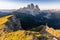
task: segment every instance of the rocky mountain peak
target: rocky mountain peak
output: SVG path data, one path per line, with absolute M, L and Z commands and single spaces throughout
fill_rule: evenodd
M 34 16 L 37 14 L 39 14 L 40 10 L 38 6 L 39 5 L 35 5 L 32 3 L 30 4 L 28 4 L 27 7 L 21 8 L 16 11 L 22 13 L 27 13 L 28 15 L 28 13 L 33 15 Z
M 37 8 L 35 9 L 39 9 L 39 6 L 38 5 L 34 6 Z
M 35 9 L 34 8 L 34 4 L 32 3 L 28 5 L 27 4 L 27 8 Z
M 34 9 L 39 9 L 39 6 L 38 5 L 34 5 L 32 2 L 31 4 L 27 5 L 27 8 Z
M 34 4 L 32 3 L 31 2 L 30 7 L 33 9 L 34 8 Z

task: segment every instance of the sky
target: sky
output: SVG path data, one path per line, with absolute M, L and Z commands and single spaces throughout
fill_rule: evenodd
M 35 4 L 33 5 L 38 5 L 41 10 L 54 9 L 60 9 L 60 0 L 0 0 L 0 9 L 18 9 L 26 6 L 31 3 Z

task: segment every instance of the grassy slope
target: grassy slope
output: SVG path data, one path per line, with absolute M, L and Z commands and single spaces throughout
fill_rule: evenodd
M 7 22 L 8 20 L 9 22 L 8 18 L 9 18 L 14 15 L 8 15 L 10 16 L 1 17 L 0 20 L 0 25 L 1 25 Z

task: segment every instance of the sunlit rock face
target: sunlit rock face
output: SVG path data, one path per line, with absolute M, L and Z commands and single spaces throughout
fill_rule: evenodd
M 56 29 L 56 30 L 52 28 L 49 28 L 47 25 L 46 27 L 46 31 L 52 35 L 56 37 L 60 37 L 60 30 Z
M 44 26 L 43 28 L 40 32 L 45 36 L 48 37 L 52 37 L 53 39 L 52 40 L 55 38 L 57 38 L 57 40 L 60 40 L 60 30 L 59 29 L 55 29 L 51 27 L 50 27 L 46 24 L 45 28 Z
M 15 16 L 11 16 L 13 17 L 7 18 L 10 20 L 6 23 L 5 23 L 7 27 L 7 29 L 11 29 L 9 30 L 14 31 L 22 29 L 21 27 L 20 20 L 18 20 Z
M 49 36 L 51 36 L 59 38 L 60 36 L 60 30 L 59 29 L 55 29 L 51 27 L 50 28 L 47 24 L 42 30 L 41 33 L 46 34 L 47 38 Z

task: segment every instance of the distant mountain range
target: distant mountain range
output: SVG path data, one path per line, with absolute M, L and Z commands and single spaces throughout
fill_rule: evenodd
M 4 15 L 2 16 L 9 14 L 14 14 L 17 18 L 21 20 L 21 23 L 24 28 L 27 29 L 25 28 L 29 29 L 27 27 L 30 27 L 35 26 L 33 27 L 41 25 L 42 23 L 42 25 L 46 25 L 46 23 L 51 27 L 55 28 L 56 29 L 60 29 L 60 10 L 40 10 L 38 5 L 35 5 L 31 3 L 32 4 L 27 5 L 27 7 L 22 8 L 15 10 L 7 10 L 3 11 L 5 10 L 2 11 L 1 9 L 0 16 Z M 24 27 L 24 26 L 25 26 L 25 27 Z
M 12 12 L 16 10 L 17 9 L 0 9 L 0 12 Z

